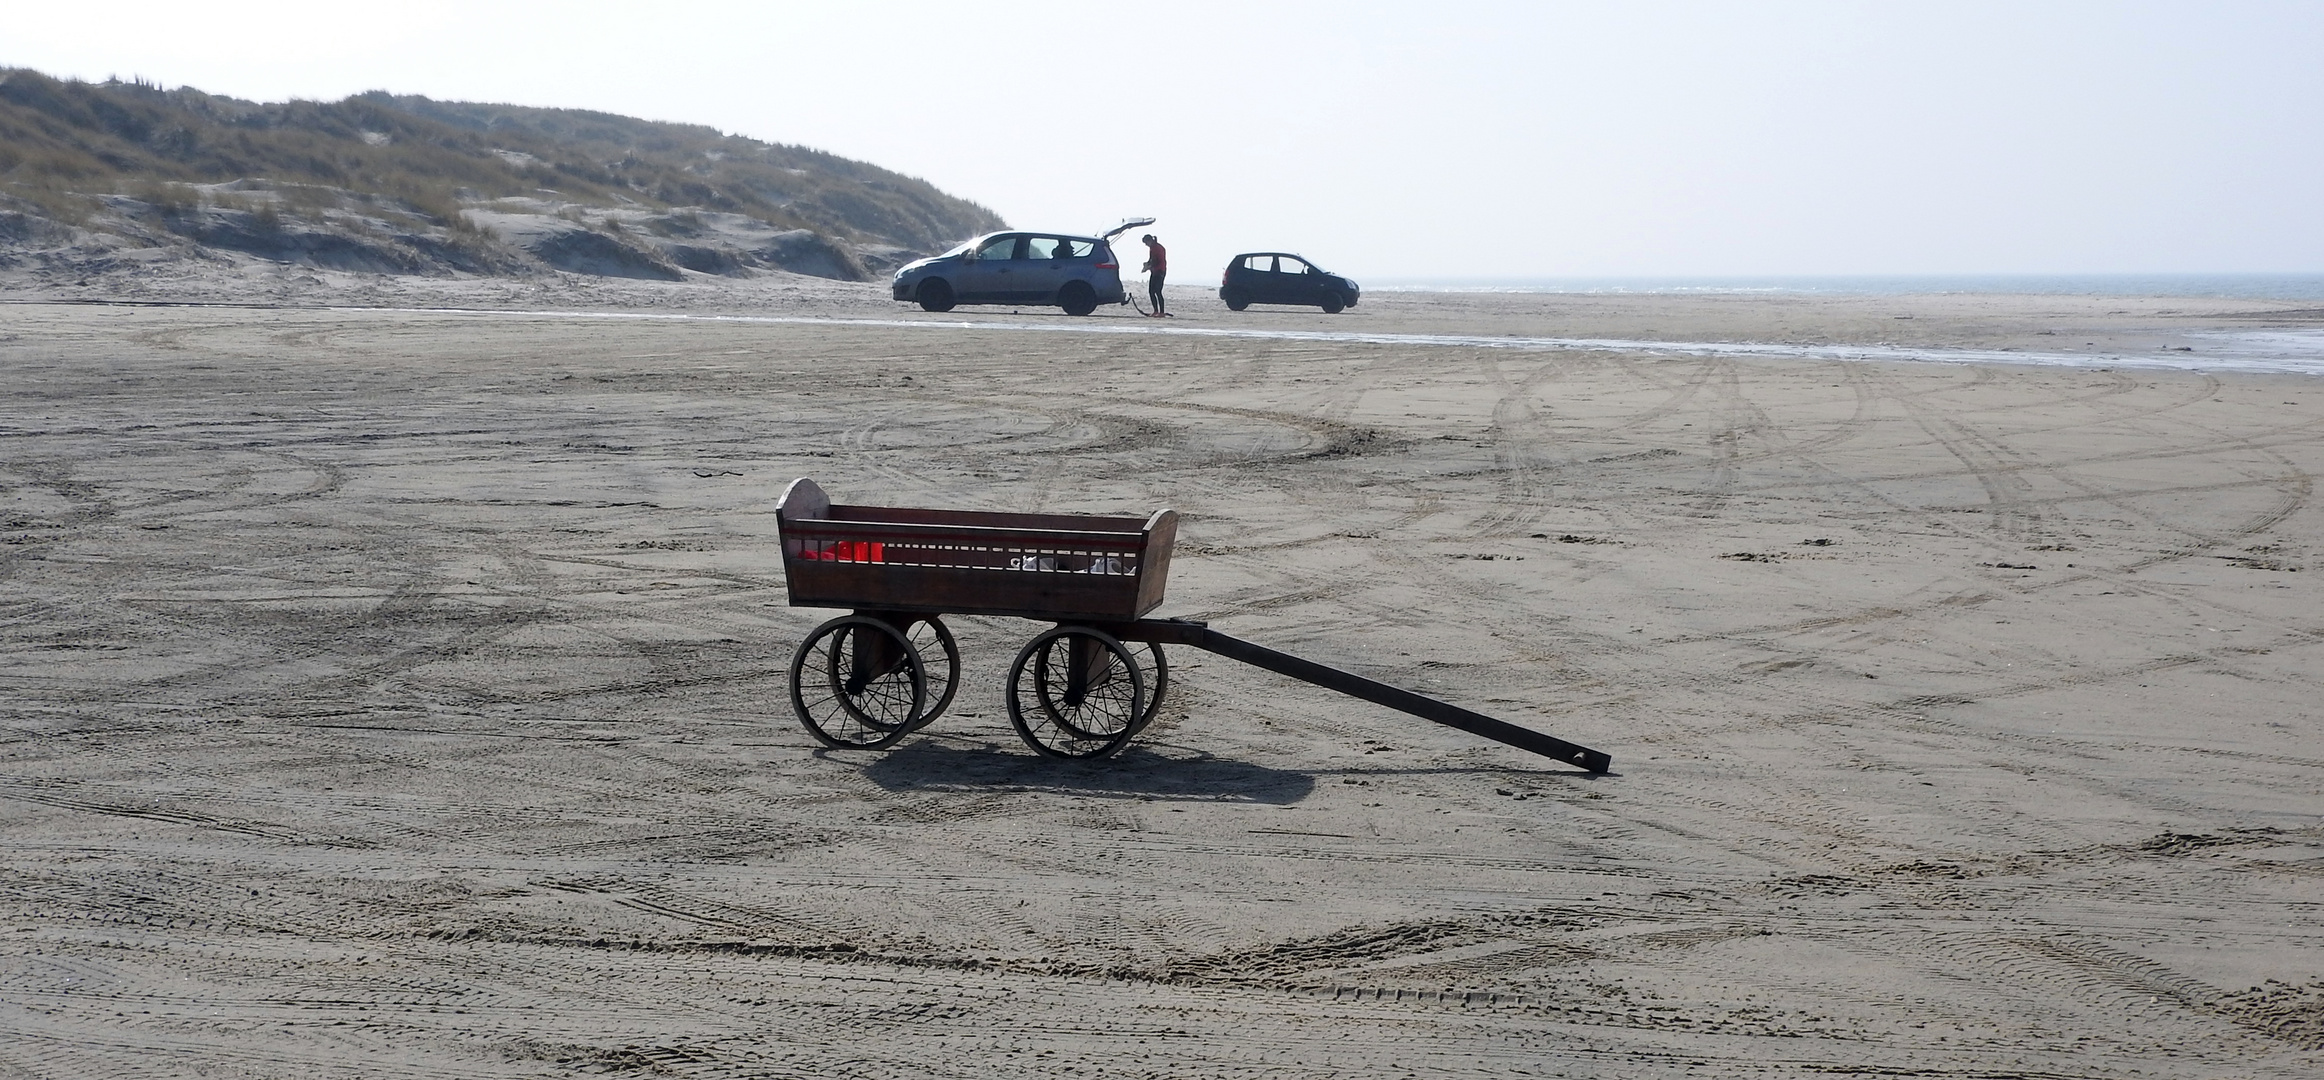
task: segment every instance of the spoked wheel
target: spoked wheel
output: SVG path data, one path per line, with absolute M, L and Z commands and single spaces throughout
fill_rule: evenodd
M 1125 745 L 1149 716 L 1144 676 L 1131 652 L 1114 637 L 1087 627 L 1057 627 L 1036 637 L 1020 651 L 1011 670 L 1005 701 L 1013 724 L 1026 742 L 1039 753 L 1053 758 L 1088 759 L 1108 756 Z
M 881 749 L 893 744 L 924 720 L 921 712 L 928 699 L 928 671 L 920 650 L 891 624 L 873 617 L 852 614 L 831 620 L 818 627 L 798 648 L 790 668 L 790 689 L 795 712 L 813 736 L 832 748 Z
M 926 707 L 911 725 L 914 730 L 928 726 L 949 707 L 959 682 L 960 658 L 953 636 L 939 617 L 931 615 L 914 622 L 905 635 L 920 655 L 924 664 Z

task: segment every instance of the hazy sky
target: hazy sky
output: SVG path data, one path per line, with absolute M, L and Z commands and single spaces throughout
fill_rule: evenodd
M 801 3 L 402 2 L 365 4 L 0 1 L 0 64 L 95 80 L 118 74 L 259 100 L 332 99 L 373 88 L 445 98 L 584 108 L 703 124 L 765 140 L 814 146 L 919 176 L 1029 228 L 1088 231 L 1132 213 L 1156 215 L 1180 282 L 1206 279 L 1235 250 L 1292 249 L 1369 282 L 1445 277 L 2037 272 L 2324 271 L 2324 3 L 2132 2 L 1329 3 Z

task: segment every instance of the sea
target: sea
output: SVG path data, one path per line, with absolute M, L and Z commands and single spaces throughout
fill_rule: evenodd
M 2236 274 L 2039 274 L 1686 277 L 1416 278 L 1364 283 L 1365 291 L 1609 294 L 1747 294 L 1751 293 L 1849 295 L 1969 294 L 2084 295 L 2150 297 L 2225 298 L 2293 302 L 2324 301 L 2324 273 Z

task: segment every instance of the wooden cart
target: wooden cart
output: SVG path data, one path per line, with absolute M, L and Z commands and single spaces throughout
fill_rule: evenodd
M 1120 750 L 1153 718 L 1167 694 L 1169 675 L 1163 644 L 1190 645 L 1599 772 L 1611 769 L 1608 755 L 1381 683 L 1236 639 L 1194 621 L 1145 618 L 1161 603 L 1177 524 L 1175 512 L 1163 509 L 1146 518 L 1000 513 L 832 504 L 818 484 L 803 478 L 792 483 L 776 509 L 791 604 L 854 609 L 817 627 L 793 654 L 789 683 L 792 705 L 811 734 L 833 748 L 884 749 L 934 720 L 950 705 L 959 680 L 959 651 L 942 618 L 948 614 L 1006 616 L 1055 623 L 1021 648 L 1010 670 L 1004 698 L 1012 724 L 1032 749 L 1056 758 L 1099 758 Z

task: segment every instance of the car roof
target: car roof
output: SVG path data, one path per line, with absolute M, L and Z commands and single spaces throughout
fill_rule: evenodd
M 1259 252 L 1248 252 L 1233 256 L 1230 261 L 1243 259 L 1256 256 L 1283 256 L 1297 258 L 1310 263 L 1315 261 L 1303 255 L 1291 252 L 1269 251 L 1261 251 Z
M 1099 238 L 1080 234 L 1035 230 L 1021 230 L 1013 229 L 993 232 L 974 237 L 974 241 L 983 241 L 1008 236 L 1034 236 L 1051 237 L 1090 242 L 1104 242 Z

